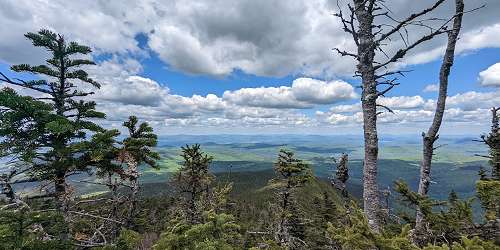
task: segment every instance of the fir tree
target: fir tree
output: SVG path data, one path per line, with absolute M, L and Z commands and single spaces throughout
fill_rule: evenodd
M 242 249 L 242 237 L 240 233 L 241 228 L 234 216 L 223 211 L 227 204 L 232 187 L 232 183 L 211 189 L 210 186 L 214 177 L 207 172 L 212 158 L 202 152 L 199 144 L 191 146 L 182 147 L 184 162 L 183 167 L 177 172 L 175 183 L 182 195 L 182 203 L 175 209 L 183 209 L 181 216 L 174 216 L 167 224 L 157 243 L 153 246 L 155 250 L 191 249 Z
M 485 157 L 489 158 L 489 163 L 491 167 L 490 176 L 483 168 L 480 172 L 481 180 L 477 184 L 478 196 L 482 204 L 486 211 L 485 216 L 487 220 L 492 220 L 500 218 L 500 145 L 500 137 L 499 116 L 498 112 L 500 108 L 493 107 L 492 110 L 491 130 L 489 134 L 481 136 L 482 140 L 489 148 L 489 155 Z
M 105 235 L 111 240 L 115 239 L 119 235 L 122 228 L 131 228 L 134 220 L 137 214 L 137 197 L 139 189 L 139 175 L 138 165 L 144 164 L 157 168 L 156 160 L 159 159 L 159 154 L 151 149 L 157 144 L 157 137 L 148 123 L 138 123 L 137 117 L 132 116 L 122 124 L 128 129 L 129 135 L 122 142 L 116 141 L 120 131 L 114 129 L 94 134 L 89 142 L 89 146 L 92 150 L 87 155 L 86 160 L 90 162 L 94 162 L 97 172 L 96 173 L 101 181 L 87 183 L 102 185 L 107 187 L 110 192 L 110 200 L 104 199 L 107 204 L 98 204 L 109 209 L 107 218 L 110 220 L 105 220 L 98 226 L 100 233 Z M 98 243 L 101 244 L 104 242 L 96 242 L 103 239 L 94 237 L 86 240 L 94 244 Z M 131 190 L 124 195 L 120 190 L 124 187 Z M 99 214 L 105 213 L 102 209 Z M 84 199 L 78 202 L 86 202 Z
M 309 165 L 303 162 L 302 160 L 295 158 L 294 153 L 290 151 L 282 149 L 279 154 L 277 162 L 274 163 L 274 169 L 279 178 L 277 178 L 272 180 L 272 184 L 278 186 L 279 206 L 278 224 L 275 234 L 276 241 L 283 247 L 296 248 L 301 245 L 304 246 L 303 221 L 298 216 L 298 205 L 293 195 L 297 188 L 299 188 L 311 180 L 312 174 Z
M 37 100 L 32 97 L 19 95 L 12 88 L 5 88 L 0 91 L 0 137 L 2 137 L 0 144 L 0 157 L 16 156 L 17 160 L 28 162 L 32 161 L 38 148 L 42 145 L 47 138 L 45 136 L 46 131 L 45 126 L 56 117 L 51 114 L 53 108 L 48 104 Z
M 214 157 L 209 156 L 201 151 L 199 143 L 192 146 L 187 145 L 181 148 L 182 150 L 182 157 L 184 160 L 182 166 L 175 175 L 173 181 L 174 186 L 176 187 L 181 196 L 182 208 L 182 212 L 185 216 L 187 221 L 192 224 L 196 224 L 201 222 L 201 216 L 203 212 L 203 204 L 201 204 L 203 197 L 208 195 L 214 178 L 212 174 L 209 173 L 209 167 Z
M 338 216 L 337 206 L 330 196 L 327 192 L 324 192 L 323 195 L 323 204 L 324 202 L 323 208 L 324 206 L 323 214 L 323 218 L 325 222 L 332 222 L 335 220 L 339 219 Z
M 401 181 L 397 181 L 395 190 L 401 195 L 402 200 L 406 203 L 408 207 L 415 210 L 420 208 L 425 217 L 429 219 L 426 224 L 425 231 L 413 230 L 410 235 L 414 242 L 420 246 L 424 246 L 431 242 L 436 243 L 459 241 L 461 235 L 471 233 L 470 230 L 475 227 L 472 217 L 472 199 L 466 200 L 461 200 L 455 192 L 451 190 L 448 201 L 438 201 L 411 191 L 407 184 Z M 403 216 L 409 219 L 410 224 L 414 219 L 410 216 Z
M 79 100 L 81 98 L 93 93 L 82 91 L 80 85 L 84 83 L 96 88 L 101 87 L 98 83 L 91 79 L 81 67 L 95 64 L 91 60 L 79 58 L 78 55 L 87 55 L 92 51 L 89 47 L 73 42 L 67 42 L 64 37 L 48 30 L 41 30 L 36 33 L 26 33 L 26 38 L 30 40 L 35 47 L 40 47 L 49 51 L 53 57 L 46 60 L 46 64 L 34 66 L 26 64 L 15 65 L 10 68 L 16 72 L 25 72 L 35 74 L 41 78 L 37 80 L 23 80 L 17 79 L 13 80 L 1 73 L 0 81 L 36 91 L 43 97 L 37 99 L 45 101 L 53 107 L 53 116 L 50 122 L 43 124 L 43 139 L 38 140 L 42 143 L 36 145 L 38 150 L 30 149 L 33 155 L 30 161 L 33 167 L 32 173 L 42 180 L 54 183 L 54 195 L 56 199 L 56 209 L 67 218 L 69 214 L 69 204 L 71 197 L 71 190 L 66 180 L 68 176 L 83 171 L 88 171 L 90 163 L 83 160 L 82 157 L 88 149 L 85 142 L 87 132 L 97 132 L 103 130 L 91 120 L 98 118 L 104 118 L 105 114 L 95 111 L 95 102 Z
M 409 241 L 408 236 L 410 227 L 408 225 L 404 226 L 398 234 L 392 234 L 382 231 L 379 233 L 373 232 L 370 228 L 367 219 L 361 210 L 357 206 L 354 201 L 347 207 L 349 212 L 345 214 L 345 223 L 338 225 L 334 225 L 333 223 L 329 223 L 328 228 L 328 232 L 331 238 L 337 243 L 338 247 L 334 249 L 364 250 L 367 249 L 396 250 L 402 249 L 407 250 L 418 250 L 420 249 Z
M 130 226 L 132 218 L 135 217 L 137 205 L 137 195 L 139 191 L 139 184 L 138 180 L 140 175 L 138 167 L 139 165 L 144 164 L 148 165 L 154 168 L 158 168 L 157 162 L 160 158 L 160 155 L 152 149 L 157 143 L 157 135 L 153 133 L 153 129 L 149 124 L 145 122 L 138 124 L 138 119 L 134 116 L 130 116 L 128 120 L 122 124 L 128 129 L 129 135 L 123 142 L 123 146 L 119 153 L 118 158 L 119 162 L 123 162 L 127 165 L 127 169 L 121 174 L 128 180 L 131 190 L 131 194 L 129 198 L 130 203 L 127 218 L 127 225 Z

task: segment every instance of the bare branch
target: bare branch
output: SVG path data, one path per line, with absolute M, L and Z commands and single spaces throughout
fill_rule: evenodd
M 388 107 L 384 105 L 378 104 L 375 105 L 378 107 L 380 107 L 386 109 L 388 112 L 393 113 L 394 113 L 394 111 Z M 380 114 L 383 112 L 378 112 L 378 114 Z
M 350 56 L 355 58 L 359 58 L 358 57 L 356 54 L 349 52 L 340 50 L 337 48 L 332 49 L 334 50 L 339 54 L 342 56 Z
M 375 75 L 376 79 L 384 78 L 388 76 L 394 75 L 398 75 L 405 76 L 405 73 L 412 72 L 412 70 L 398 70 L 396 71 L 389 71 L 380 75 Z
M 378 85 L 389 85 L 389 87 L 388 87 L 382 91 L 378 91 L 377 94 L 377 96 L 383 96 L 393 88 L 396 86 L 397 86 L 401 83 L 394 82 L 398 79 L 393 79 L 393 80 L 386 82 L 382 83 L 378 83 Z
M 446 33 L 450 30 L 444 29 L 445 28 L 444 24 L 441 28 L 429 34 L 422 37 L 416 41 L 412 44 L 402 49 L 400 49 L 387 61 L 378 65 L 374 66 L 375 71 L 376 70 L 386 66 L 391 63 L 393 63 L 397 61 L 405 56 L 407 52 L 411 50 L 422 43 L 430 40 L 436 36 L 445 33 Z
M 438 7 L 443 3 L 446 1 L 444 0 L 438 0 L 434 5 L 428 8 L 421 11 L 422 12 L 412 14 L 408 17 L 402 21 L 401 20 L 397 26 L 396 26 L 391 30 L 386 33 L 381 35 L 380 38 L 375 41 L 375 44 L 379 44 L 382 41 L 388 38 L 395 33 L 398 32 L 409 23 L 417 18 L 426 14 L 432 11 Z
M 359 41 L 357 32 L 356 31 L 354 26 L 355 14 L 354 8 L 349 4 L 348 3 L 348 7 L 350 11 L 349 20 L 346 20 L 342 11 L 342 8 L 340 7 L 339 0 L 337 0 L 337 6 L 339 10 L 339 12 L 334 14 L 334 16 L 339 17 L 343 26 L 343 30 L 346 32 L 351 34 L 356 45 L 359 45 Z
M 88 213 L 81 212 L 75 211 L 69 211 L 69 213 L 77 214 L 78 215 L 90 217 L 100 219 L 107 221 L 108 221 L 120 224 L 124 224 L 123 222 L 107 218 L 101 216 L 95 215 Z

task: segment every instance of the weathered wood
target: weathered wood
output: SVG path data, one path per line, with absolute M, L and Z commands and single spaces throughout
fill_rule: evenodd
M 433 120 L 431 125 L 426 133 L 422 133 L 423 145 L 423 156 L 420 169 L 420 177 L 418 191 L 419 195 L 426 196 L 428 192 L 431 179 L 431 170 L 432 158 L 434 154 L 434 144 L 439 137 L 438 133 L 441 126 L 445 110 L 448 86 L 448 80 L 451 68 L 453 66 L 454 60 L 455 48 L 461 28 L 464 9 L 464 4 L 463 0 L 455 0 L 455 16 L 452 29 L 448 33 L 448 40 L 446 49 L 441 66 L 439 77 L 439 91 L 438 98 Z M 416 220 L 416 231 L 423 230 L 424 224 L 424 216 L 420 209 L 417 209 Z
M 423 10 L 411 14 L 400 21 L 390 16 L 390 11 L 382 1 L 376 0 L 352 0 L 353 5 L 348 4 L 350 15 L 344 15 L 339 5 L 339 11 L 335 16 L 339 17 L 342 23 L 344 31 L 352 35 L 353 40 L 357 48 L 357 52 L 352 52 L 335 49 L 340 55 L 352 57 L 357 60 L 357 70 L 354 75 L 362 78 L 362 87 L 361 103 L 363 111 L 364 147 L 363 180 L 363 194 L 364 212 L 368 220 L 370 228 L 375 232 L 380 231 L 380 209 L 379 190 L 377 181 L 378 167 L 378 150 L 377 117 L 381 112 L 377 111 L 377 107 L 381 107 L 391 111 L 389 107 L 382 106 L 377 104 L 377 98 L 383 96 L 399 84 L 396 77 L 389 79 L 395 75 L 402 75 L 403 71 L 399 70 L 389 71 L 376 74 L 380 70 L 387 70 L 394 63 L 405 57 L 407 53 L 426 41 L 432 40 L 436 36 L 448 32 L 447 24 L 454 18 L 445 21 L 435 28 L 430 28 L 431 32 L 420 37 L 411 42 L 401 36 L 405 45 L 398 49 L 393 55 L 388 55 L 383 49 L 384 43 L 391 40 L 391 36 L 398 36 L 408 31 L 407 28 L 417 23 L 422 24 L 421 17 L 434 11 L 447 0 L 436 0 L 434 4 Z M 384 21 L 391 20 L 397 23 L 393 25 L 379 24 L 375 19 L 381 16 L 385 17 Z M 387 61 L 377 62 L 375 58 L 377 52 L 382 53 L 386 56 Z M 378 86 L 385 86 L 385 89 L 377 90 Z M 393 27 L 386 31 L 382 27 Z

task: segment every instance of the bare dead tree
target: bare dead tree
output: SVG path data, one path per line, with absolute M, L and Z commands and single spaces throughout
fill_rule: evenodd
M 464 0 L 455 0 L 455 16 L 452 29 L 448 33 L 448 40 L 439 75 L 439 93 L 434 117 L 431 125 L 426 133 L 422 132 L 423 144 L 423 157 L 420 169 L 420 178 L 419 182 L 418 193 L 423 196 L 427 195 L 431 178 L 431 164 L 435 148 L 434 143 L 438 140 L 439 136 L 438 134 L 444 115 L 447 95 L 449 74 L 454 62 L 454 57 L 455 49 L 461 28 L 464 9 Z M 424 226 L 424 215 L 419 208 L 417 208 L 415 229 L 420 232 Z
M 129 153 L 125 151 L 120 157 L 123 157 L 124 162 L 126 163 L 127 167 L 123 174 L 129 183 L 130 193 L 128 200 L 129 200 L 129 208 L 127 214 L 127 225 L 130 226 L 132 220 L 136 213 L 137 207 L 137 202 L 138 204 L 137 198 L 139 191 L 139 178 L 140 174 L 138 168 L 138 163 L 136 159 Z
M 108 188 L 109 192 L 109 197 L 105 197 L 99 198 L 91 197 L 77 201 L 73 209 L 69 212 L 75 217 L 85 218 L 89 220 L 89 230 L 92 234 L 75 234 L 80 237 L 74 237 L 73 239 L 78 247 L 86 247 L 86 248 L 102 246 L 112 246 L 114 241 L 119 234 L 122 227 L 126 226 L 124 213 L 122 210 L 123 206 L 127 201 L 126 197 L 119 192 L 119 188 L 128 187 L 124 182 L 125 178 L 121 176 L 120 168 L 113 172 L 107 172 L 101 176 L 100 181 L 90 181 L 82 180 L 78 182 L 104 186 Z M 93 208 L 86 205 L 88 204 L 94 204 Z
M 437 0 L 429 7 L 418 12 L 412 13 L 404 19 L 395 18 L 384 0 L 351 0 L 347 5 L 349 13 L 344 13 L 339 5 L 339 12 L 334 15 L 341 20 L 344 31 L 351 35 L 357 49 L 356 53 L 334 48 L 342 56 L 354 58 L 357 62 L 356 77 L 361 77 L 361 87 L 362 91 L 361 100 L 363 112 L 364 146 L 363 191 L 364 211 L 367 217 L 371 229 L 377 233 L 380 229 L 379 213 L 380 209 L 379 190 L 377 184 L 378 162 L 378 148 L 377 115 L 383 113 L 376 108 L 382 108 L 392 113 L 390 108 L 377 103 L 377 98 L 386 95 L 390 90 L 399 85 L 398 76 L 404 76 L 405 70 L 398 70 L 394 64 L 405 57 L 408 53 L 420 45 L 442 34 L 449 33 L 452 29 L 447 26 L 456 16 L 445 19 L 433 17 L 428 17 L 447 0 Z M 396 39 L 402 40 L 403 45 L 393 53 L 385 51 L 386 45 Z M 410 28 L 425 29 L 426 33 L 415 39 L 409 39 Z
M 113 245 L 113 241 L 117 238 L 122 228 L 129 227 L 135 209 L 136 197 L 138 190 L 138 183 L 137 179 L 139 176 L 137 169 L 137 165 L 130 154 L 127 153 L 124 149 L 120 149 L 116 161 L 104 168 L 101 164 L 97 176 L 100 178 L 96 181 L 90 181 L 82 180 L 78 182 L 97 185 L 108 187 L 109 197 L 83 199 L 78 201 L 75 205 L 83 205 L 79 210 L 70 212 L 79 217 L 86 217 L 92 219 L 93 223 L 91 236 L 78 238 L 74 239 L 79 247 L 88 247 Z M 86 209 L 85 204 L 98 204 L 99 210 L 95 211 L 90 211 Z M 130 190 L 125 194 L 120 190 L 124 189 Z
M 34 211 L 30 205 L 28 200 L 51 197 L 55 195 L 53 193 L 37 194 L 39 195 L 22 196 L 17 193 L 14 187 L 15 185 L 27 183 L 35 183 L 40 181 L 36 178 L 24 175 L 31 168 L 27 167 L 24 168 L 17 166 L 15 168 L 0 174 L 0 194 L 5 196 L 7 204 L 0 207 L 0 211 L 8 211 L 14 212 L 22 217 L 26 216 Z M 35 233 L 37 236 L 36 240 L 44 241 L 53 239 L 54 237 L 48 234 L 41 223 L 35 222 L 24 226 L 22 222 L 16 229 L 18 235 L 22 235 L 24 230 Z

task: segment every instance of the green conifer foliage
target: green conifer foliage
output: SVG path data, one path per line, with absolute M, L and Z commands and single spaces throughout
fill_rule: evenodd
M 406 250 L 418 250 L 419 248 L 411 243 L 408 238 L 410 227 L 409 225 L 404 226 L 399 234 L 394 235 L 385 232 L 377 233 L 373 232 L 369 227 L 368 222 L 362 211 L 357 206 L 353 201 L 349 207 L 348 212 L 346 215 L 346 222 L 341 225 L 335 225 L 329 222 L 328 231 L 331 238 L 337 242 L 341 249 L 358 250 L 372 249 L 391 250 L 397 250 L 401 249 Z
M 138 167 L 143 164 L 157 168 L 157 159 L 159 159 L 159 154 L 152 149 L 157 144 L 157 136 L 153 133 L 153 129 L 145 122 L 139 124 L 137 117 L 132 116 L 122 124 L 128 129 L 129 134 L 122 142 L 118 141 L 117 138 L 119 131 L 115 129 L 95 133 L 87 143 L 90 150 L 87 154 L 85 159 L 96 167 L 96 174 L 99 179 L 95 182 L 90 183 L 106 186 L 109 190 L 109 200 L 105 199 L 102 203 L 91 203 L 101 207 L 94 214 L 106 214 L 109 220 L 97 221 L 99 225 L 94 227 L 100 228 L 100 233 L 106 235 L 108 241 L 117 241 L 121 238 L 118 237 L 125 228 L 134 228 L 137 214 L 139 183 L 139 179 L 140 175 Z M 96 242 L 103 239 L 94 237 L 92 244 L 103 244 L 106 242 Z M 82 232 L 81 235 L 88 235 L 88 233 Z
M 127 169 L 122 174 L 123 177 L 128 180 L 131 188 L 131 194 L 129 198 L 130 202 L 127 217 L 127 225 L 130 226 L 133 218 L 136 214 L 137 204 L 137 197 L 139 190 L 139 184 L 138 180 L 140 175 L 138 166 L 143 163 L 154 168 L 158 168 L 157 162 L 160 158 L 160 155 L 151 148 L 157 146 L 157 135 L 153 133 L 153 129 L 149 124 L 145 122 L 138 124 L 138 119 L 134 116 L 130 116 L 128 120 L 122 124 L 129 130 L 129 135 L 123 142 L 123 146 L 119 153 L 118 160 L 125 163 L 127 165 Z
M 30 40 L 35 47 L 40 47 L 50 52 L 52 57 L 46 60 L 47 64 L 34 66 L 26 64 L 14 65 L 10 69 L 16 72 L 26 72 L 39 76 L 41 80 L 12 80 L 2 73 L 1 81 L 39 92 L 44 100 L 53 107 L 55 115 L 52 120 L 44 125 L 44 141 L 43 150 L 38 150 L 32 162 L 33 169 L 40 178 L 54 183 L 55 195 L 57 199 L 57 210 L 67 213 L 70 194 L 66 180 L 67 176 L 79 171 L 84 171 L 88 169 L 88 162 L 82 161 L 81 156 L 88 149 L 83 146 L 88 131 L 96 132 L 103 130 L 89 119 L 103 118 L 105 114 L 95 111 L 95 102 L 88 102 L 77 99 L 93 93 L 81 91 L 79 87 L 80 83 L 85 83 L 97 88 L 101 85 L 89 78 L 87 73 L 79 67 L 94 64 L 91 60 L 78 58 L 79 55 L 87 55 L 92 51 L 89 47 L 73 42 L 67 42 L 64 37 L 48 30 L 41 30 L 36 33 L 26 33 L 26 38 Z
M 123 150 L 132 156 L 138 164 L 146 163 L 148 165 L 155 168 L 158 168 L 157 161 L 160 157 L 158 153 L 151 149 L 157 145 L 157 135 L 153 133 L 153 128 L 146 122 L 138 124 L 138 118 L 135 116 L 130 116 L 128 120 L 122 124 L 127 128 L 129 132 L 129 136 L 123 141 Z
M 61 217 L 54 213 L 44 213 L 36 211 L 31 211 L 26 205 L 15 208 L 17 209 L 1 210 L 0 213 L 0 249 L 72 249 L 69 241 L 61 241 L 51 236 L 57 234 L 65 227 L 64 222 Z
M 179 192 L 181 196 L 182 209 L 181 213 L 185 215 L 186 220 L 191 224 L 197 224 L 201 222 L 201 215 L 203 214 L 204 206 L 202 203 L 203 198 L 209 195 L 210 187 L 215 177 L 209 172 L 209 167 L 213 159 L 214 158 L 202 152 L 199 144 L 194 144 L 196 145 L 182 147 L 182 157 L 184 160 L 182 166 L 174 176 L 173 183 Z
M 182 156 L 184 160 L 183 166 L 178 171 L 174 178 L 174 183 L 181 195 L 181 203 L 176 205 L 173 218 L 168 221 L 165 228 L 158 241 L 154 246 L 154 250 L 193 249 L 212 249 L 216 250 L 235 249 L 242 249 L 242 236 L 240 233 L 241 229 L 234 216 L 224 211 L 232 188 L 232 184 L 223 185 L 215 188 L 210 188 L 214 177 L 208 171 L 212 158 L 201 151 L 199 143 L 194 145 L 182 147 Z
M 491 131 L 488 135 L 484 135 L 481 137 L 483 142 L 489 147 L 489 155 L 485 157 L 489 158 L 489 163 L 491 167 L 490 175 L 484 169 L 479 173 L 481 178 L 476 184 L 477 194 L 483 207 L 486 211 L 485 215 L 485 219 L 491 221 L 500 218 L 500 133 L 499 120 L 500 114 L 498 114 L 499 108 L 492 108 L 492 120 Z
M 410 190 L 407 184 L 401 181 L 396 181 L 396 190 L 402 197 L 403 201 L 407 203 L 408 207 L 415 209 L 418 205 L 424 214 L 429 219 L 426 226 L 426 230 L 418 233 L 425 233 L 425 235 L 419 235 L 419 245 L 425 245 L 429 242 L 437 243 L 459 241 L 462 235 L 470 233 L 469 231 L 474 225 L 472 215 L 472 199 L 466 200 L 460 199 L 454 191 L 451 191 L 448 201 L 439 201 L 433 200 L 428 197 L 422 196 L 417 193 Z M 409 218 L 411 223 L 413 219 L 411 216 L 403 216 Z M 439 210 L 433 209 L 437 207 L 441 208 Z
M 343 153 L 338 162 L 336 171 L 335 176 L 332 181 L 332 183 L 341 193 L 344 198 L 348 198 L 348 193 L 346 187 L 346 183 L 349 178 L 348 159 L 348 155 L 344 153 Z
M 487 135 L 482 137 L 483 141 L 489 148 L 489 161 L 491 168 L 491 179 L 495 180 L 500 181 L 500 127 L 499 123 L 500 115 L 500 108 L 495 107 L 491 109 L 492 113 L 491 126 L 491 132 Z
M 0 91 L 0 136 L 2 139 L 0 143 L 0 157 L 15 156 L 22 161 L 31 162 L 37 155 L 37 149 L 41 146 L 46 145 L 46 131 L 45 126 L 55 118 L 55 115 L 51 114 L 52 108 L 49 104 L 36 100 L 32 97 L 22 96 L 18 94 L 11 88 L 5 88 Z
M 290 151 L 282 149 L 278 155 L 278 159 L 274 164 L 274 169 L 278 177 L 271 181 L 271 185 L 276 186 L 278 190 L 279 201 L 278 219 L 278 223 L 275 235 L 275 239 L 281 246 L 296 249 L 305 245 L 304 238 L 304 231 L 305 233 L 304 223 L 299 213 L 299 205 L 293 196 L 297 188 L 301 187 L 313 178 L 310 166 L 299 159 L 295 158 L 294 153 Z
M 427 246 L 421 249 L 425 250 L 500 250 L 500 246 L 494 244 L 494 243 L 487 241 L 481 240 L 479 237 L 475 236 L 471 238 L 465 237 L 467 236 L 462 236 L 459 242 L 453 242 L 451 246 L 445 244 L 440 245 L 442 246 L 430 245 Z
M 242 249 L 241 244 L 240 226 L 236 222 L 234 216 L 224 213 L 218 214 L 213 211 L 209 211 L 204 213 L 202 217 L 204 222 L 199 224 L 192 225 L 183 220 L 167 228 L 161 236 L 159 241 L 155 244 L 154 249 L 159 250 L 189 249 L 198 250 L 212 249 L 215 250 L 221 250 Z

